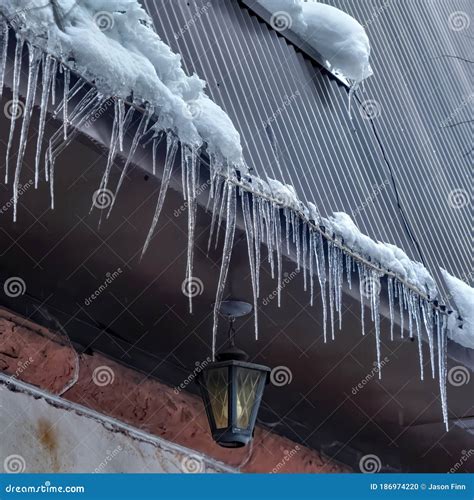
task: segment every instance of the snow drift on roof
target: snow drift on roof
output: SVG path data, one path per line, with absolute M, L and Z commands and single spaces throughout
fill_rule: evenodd
M 129 100 L 139 105 L 147 103 L 159 118 L 156 129 L 166 129 L 174 131 L 181 141 L 192 147 L 198 147 L 205 143 L 209 153 L 219 155 L 230 163 L 242 164 L 242 150 L 239 134 L 226 113 L 216 104 L 207 97 L 204 91 L 206 83 L 195 74 L 187 76 L 182 68 L 180 55 L 173 53 L 169 46 L 154 32 L 150 18 L 136 0 L 85 0 L 78 2 L 71 0 L 56 0 L 57 9 L 53 11 L 53 3 L 42 0 L 6 0 L 0 9 L 30 40 L 69 65 L 88 80 L 93 82 L 99 91 L 107 96 L 114 96 Z
M 276 29 L 290 28 L 316 50 L 327 62 L 331 69 L 358 83 L 373 74 L 369 61 L 370 53 L 370 43 L 364 28 L 360 23 L 348 14 L 334 7 L 317 2 L 305 2 L 301 0 L 257 0 L 260 4 L 273 14 L 271 23 L 276 25 Z

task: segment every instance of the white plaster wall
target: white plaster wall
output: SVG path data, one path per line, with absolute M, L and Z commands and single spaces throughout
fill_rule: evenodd
M 235 472 L 226 466 L 200 454 L 148 434 L 85 408 L 47 394 L 33 387 L 0 374 L 0 472 L 25 472 L 40 473 L 59 472 L 86 473 L 101 472 L 140 473 L 147 472 L 154 473 Z

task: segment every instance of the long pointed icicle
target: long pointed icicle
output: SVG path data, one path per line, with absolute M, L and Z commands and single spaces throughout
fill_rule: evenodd
M 394 302 L 393 281 L 393 277 L 389 276 L 387 278 L 387 289 L 389 306 L 390 326 L 390 336 L 392 342 L 394 339 Z
M 70 76 L 70 70 L 64 66 L 63 71 L 63 101 L 62 105 L 63 113 L 63 126 L 64 140 L 67 140 L 67 134 L 69 122 L 68 119 L 68 100 L 69 96 Z
M 371 308 L 373 312 L 373 318 L 375 325 L 376 347 L 377 362 L 378 372 L 378 378 L 381 379 L 381 341 L 380 318 L 380 311 L 379 313 L 380 305 L 380 276 L 377 271 L 373 271 L 370 273 L 371 287 Z
M 364 337 L 365 333 L 365 316 L 364 301 L 364 297 L 365 289 L 364 291 L 365 276 L 364 269 L 363 265 L 358 262 L 357 265 L 359 280 L 360 303 L 361 305 L 361 324 L 362 334 Z
M 236 222 L 236 188 L 231 182 L 227 182 L 226 185 L 227 210 L 226 227 L 220 273 L 218 281 L 215 304 L 214 305 L 212 344 L 212 358 L 215 359 L 217 334 L 219 314 L 220 308 L 224 293 L 232 252 Z
M 9 159 L 15 130 L 16 122 L 19 114 L 21 114 L 21 110 L 19 100 L 19 88 L 21 73 L 22 56 L 24 44 L 24 39 L 17 36 L 14 59 L 14 66 L 12 95 L 13 95 L 11 110 L 11 117 L 10 130 L 7 147 L 5 163 L 5 183 L 8 183 L 9 179 Z
M 16 221 L 17 216 L 18 194 L 20 186 L 20 182 L 23 160 L 28 140 L 28 133 L 34 105 L 41 57 L 40 49 L 28 44 L 29 56 L 28 83 L 26 100 L 23 112 L 23 120 L 21 129 L 19 146 L 13 186 L 13 220 Z
M 150 243 L 159 220 L 160 215 L 162 210 L 171 178 L 177 152 L 178 148 L 178 138 L 170 134 L 167 136 L 167 149 L 163 175 L 158 199 L 153 220 L 148 233 L 147 238 L 143 247 L 141 256 L 143 257 Z
M 124 180 L 131 162 L 132 162 L 134 155 L 139 144 L 147 127 L 150 118 L 150 114 L 146 111 L 142 116 L 131 145 L 127 159 L 122 171 L 116 188 L 114 197 L 113 197 L 107 214 L 107 218 L 109 217 L 115 204 L 115 202 Z
M 416 329 L 418 341 L 419 358 L 420 366 L 420 377 L 423 382 L 424 378 L 424 363 L 423 359 L 422 338 L 422 332 L 420 322 L 421 321 L 420 316 L 420 309 L 419 300 L 412 295 L 413 313 Z
M 193 275 L 194 249 L 194 243 L 196 219 L 197 207 L 197 185 L 199 162 L 198 150 L 195 148 L 185 151 L 186 159 L 186 178 L 187 198 L 188 220 L 188 237 L 187 260 L 187 269 L 186 276 L 188 281 L 192 279 Z M 191 314 L 192 312 L 192 302 L 193 294 L 188 294 L 189 300 L 189 308 Z
M 6 65 L 8 49 L 9 33 L 9 29 L 8 24 L 5 20 L 0 20 L 0 82 L 0 100 L 2 96 L 5 78 Z
M 224 190 L 223 187 L 224 180 L 222 176 L 218 176 L 215 181 L 213 188 L 213 204 L 211 220 L 207 250 L 208 254 L 211 248 L 212 240 L 219 212 L 218 207 L 222 204 L 221 198 L 223 195 Z
M 40 107 L 40 113 L 38 125 L 38 133 L 36 149 L 35 164 L 35 189 L 39 188 L 38 187 L 40 166 L 40 162 L 47 112 L 48 101 L 51 88 L 51 81 L 54 76 L 52 70 L 52 59 L 50 55 L 46 55 L 43 61 L 42 74 L 42 91 Z
M 275 242 L 277 258 L 277 281 L 278 285 L 277 296 L 277 306 L 281 307 L 282 276 L 282 270 L 283 266 L 282 259 L 282 242 L 281 227 L 280 208 L 276 206 L 273 207 L 274 213 L 275 237 Z
M 254 314 L 255 335 L 256 341 L 258 338 L 258 298 L 255 267 L 255 250 L 254 235 L 252 219 L 250 208 L 250 203 L 249 199 L 251 195 L 249 193 L 241 192 L 242 203 L 242 207 L 247 244 L 250 270 L 251 274 L 251 280 L 253 296 Z
M 313 248 L 316 265 L 316 270 L 320 287 L 320 292 L 322 305 L 323 319 L 323 335 L 324 343 L 327 343 L 327 309 L 326 286 L 326 267 L 324 249 L 322 233 L 316 232 L 312 234 L 314 239 L 313 244 Z

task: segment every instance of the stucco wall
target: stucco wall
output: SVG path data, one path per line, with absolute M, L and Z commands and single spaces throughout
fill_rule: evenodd
M 227 450 L 216 445 L 210 437 L 207 421 L 201 400 L 184 390 L 169 387 L 152 378 L 127 368 L 99 354 L 79 356 L 73 349 L 50 332 L 7 311 L 0 309 L 0 370 L 16 379 L 27 382 L 68 400 L 119 420 L 136 428 L 174 443 L 190 448 L 245 472 L 342 472 L 348 470 L 323 458 L 320 454 L 261 428 L 256 429 L 255 438 L 252 445 L 238 450 Z M 22 454 L 24 443 L 17 439 L 17 454 Z M 3 437 L 0 441 L 0 455 L 5 455 L 4 442 Z M 7 393 L 3 390 L 0 394 L 0 404 Z M 35 417 L 35 425 L 40 426 L 40 416 Z M 125 468 L 129 462 L 125 460 L 122 464 Z M 74 462 L 78 468 L 81 462 Z M 8 453 L 13 453 L 10 447 Z
M 73 403 L 54 397 L 16 380 L 10 380 L 0 373 L 0 397 L 2 405 L 0 412 L 0 472 L 15 473 L 27 472 L 32 473 L 66 472 L 73 473 L 108 473 L 117 472 L 144 473 L 201 473 L 234 472 L 232 469 L 209 458 L 159 438 L 144 433 Z

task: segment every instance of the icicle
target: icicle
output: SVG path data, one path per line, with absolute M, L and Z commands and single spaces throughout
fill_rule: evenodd
M 85 87 L 89 85 L 87 81 L 81 78 L 78 79 L 73 87 L 69 89 L 70 75 L 67 77 L 65 76 L 65 72 L 61 68 L 61 73 L 63 74 L 63 78 L 68 78 L 67 88 L 66 85 L 63 89 L 63 98 L 60 103 L 53 112 L 53 117 L 56 119 L 61 111 L 65 112 L 64 110 L 65 102 L 68 103 Z
M 263 199 L 263 209 L 265 224 L 267 239 L 268 260 L 270 265 L 271 277 L 273 280 L 275 277 L 275 268 L 273 250 L 273 236 L 272 232 L 274 227 L 271 214 L 272 214 L 271 203 Z
M 227 181 L 226 186 L 227 210 L 226 227 L 221 267 L 218 281 L 215 304 L 214 305 L 212 347 L 212 358 L 215 360 L 217 331 L 218 326 L 219 312 L 224 293 L 230 262 L 233 246 L 236 222 L 236 187 L 231 183 Z
M 365 289 L 364 291 L 365 281 L 365 277 L 364 266 L 358 262 L 357 261 L 357 265 L 359 280 L 359 290 L 360 294 L 361 312 L 361 320 L 362 334 L 364 337 L 365 333 L 365 320 L 364 301 L 364 297 Z
M 290 214 L 289 209 L 285 207 L 284 209 L 283 207 L 284 213 L 285 222 L 286 234 L 286 241 L 287 253 L 290 254 Z
M 107 214 L 107 218 L 109 217 L 112 210 L 114 206 L 119 192 L 122 185 L 130 164 L 133 158 L 139 143 L 142 138 L 147 126 L 150 119 L 150 115 L 148 111 L 145 111 L 142 115 L 133 140 L 129 152 L 126 162 L 122 170 L 116 189 L 114 197 L 112 199 L 109 210 Z
M 260 213 L 259 210 L 259 198 L 254 196 L 253 201 L 253 220 L 254 230 L 255 252 L 255 269 L 257 289 L 257 297 L 261 296 L 260 295 L 260 282 L 259 278 L 260 274 L 261 258 L 261 232 L 259 220 Z
M 221 224 L 224 219 L 224 213 L 226 209 L 226 201 L 224 193 L 225 191 L 225 183 L 223 186 L 222 196 L 221 194 L 219 213 L 218 211 L 217 227 L 215 241 L 215 247 L 213 248 L 217 249 L 219 240 Z
M 4 20 L 0 20 L 0 67 L 0 99 L 2 98 L 5 76 L 6 64 L 8 51 L 9 31 L 8 23 Z
M 346 274 L 348 286 L 351 291 L 352 287 L 352 258 L 350 254 L 346 252 L 346 264 L 345 262 L 346 270 Z
M 328 242 L 328 257 L 329 269 L 328 276 L 329 296 L 329 300 L 331 331 L 331 339 L 334 340 L 335 338 L 334 313 L 334 293 L 335 289 L 334 276 L 334 246 L 332 242 Z
M 411 299 L 411 292 L 404 284 L 403 287 L 403 294 L 404 300 L 408 314 L 408 321 L 409 339 L 413 339 L 414 335 L 413 330 L 413 311 Z
M 18 193 L 20 186 L 21 173 L 24 156 L 28 140 L 28 133 L 34 105 L 39 71 L 41 60 L 41 54 L 40 49 L 28 44 L 29 57 L 28 80 L 27 94 L 23 114 L 23 119 L 20 136 L 14 180 L 13 193 L 13 220 L 16 221 L 18 200 Z
M 425 327 L 428 339 L 430 352 L 430 360 L 432 375 L 433 378 L 435 378 L 435 370 L 434 351 L 433 328 L 433 311 L 431 305 L 428 301 L 424 300 L 422 302 L 422 308 L 423 320 Z
M 400 323 L 401 333 L 401 337 L 403 340 L 404 336 L 404 319 L 403 300 L 403 296 L 402 285 L 398 280 L 397 283 L 397 292 L 399 304 Z
M 242 208 L 245 228 L 248 252 L 250 272 L 251 272 L 251 280 L 253 296 L 254 314 L 255 335 L 255 339 L 258 340 L 258 305 L 257 284 L 256 279 L 257 279 L 255 267 L 255 249 L 254 234 L 251 211 L 250 210 L 250 193 L 242 192 L 241 198 L 242 200 Z
M 126 129 L 131 122 L 135 112 L 134 108 L 130 106 L 127 112 L 124 122 L 120 125 L 119 122 L 119 115 L 120 113 L 117 100 L 114 105 L 114 120 L 112 128 L 111 138 L 109 148 L 109 152 L 106 167 L 101 181 L 99 190 L 103 191 L 107 189 L 109 177 L 117 152 L 117 148 L 119 140 L 119 127 L 122 126 L 122 135 Z M 91 210 L 95 207 L 92 203 Z M 102 219 L 102 213 L 101 215 L 100 222 Z
M 372 270 L 370 274 L 370 278 L 371 288 L 370 287 L 371 308 L 373 312 L 373 317 L 375 325 L 376 343 L 377 362 L 378 372 L 378 378 L 381 379 L 381 342 L 380 319 L 380 288 L 381 290 L 380 281 L 380 274 L 376 271 Z
M 388 275 L 387 280 L 387 287 L 389 307 L 390 325 L 390 336 L 392 342 L 394 339 L 394 300 L 393 293 L 394 295 L 393 288 L 393 277 Z
M 36 149 L 35 164 L 35 189 L 38 188 L 40 165 L 40 160 L 46 120 L 49 95 L 51 88 L 51 81 L 54 76 L 52 70 L 52 58 L 50 55 L 46 55 L 43 61 L 42 74 L 42 91 L 40 107 L 40 113 L 38 127 L 38 133 Z
M 69 94 L 70 76 L 70 70 L 64 66 L 63 71 L 63 126 L 64 140 L 67 140 L 68 120 L 68 98 Z
M 447 430 L 449 429 L 448 420 L 447 393 L 446 380 L 447 382 L 447 336 L 446 332 L 447 324 L 447 319 L 444 313 L 441 322 L 440 317 L 439 310 L 435 310 L 435 321 L 437 330 L 438 348 L 439 384 L 442 407 L 443 420 Z
M 303 279 L 303 288 L 306 293 L 307 290 L 307 269 L 306 265 L 308 249 L 307 234 L 308 229 L 306 225 L 307 224 L 302 224 L 302 229 L 303 233 L 302 240 L 302 257 Z
M 142 250 L 141 256 L 142 258 L 150 243 L 159 219 L 164 203 L 171 178 L 179 143 L 178 138 L 171 134 L 168 134 L 167 139 L 167 149 L 160 191 L 154 215 L 147 237 Z
M 339 330 L 342 330 L 342 297 L 343 275 L 343 266 L 344 268 L 343 259 L 343 254 L 342 250 L 338 247 L 336 247 L 335 250 L 336 251 L 335 256 L 336 286 L 336 305 L 339 317 Z
M 14 59 L 14 67 L 13 80 L 12 97 L 13 95 L 11 110 L 11 119 L 9 137 L 7 147 L 5 163 L 5 183 L 8 183 L 9 179 L 9 159 L 15 130 L 16 122 L 19 114 L 21 114 L 21 110 L 19 100 L 19 89 L 21 74 L 21 69 L 22 57 L 24 42 L 24 38 L 17 36 Z
M 117 111 L 118 129 L 118 143 L 120 152 L 123 152 L 124 125 L 125 117 L 125 108 L 124 101 L 120 98 L 116 100 Z M 153 174 L 155 174 L 155 157 L 154 155 L 153 166 Z M 156 150 L 154 141 L 154 147 L 153 154 L 155 154 Z
M 194 148 L 185 150 L 186 160 L 186 183 L 187 193 L 188 225 L 188 237 L 187 260 L 187 277 L 188 281 L 192 279 L 193 275 L 194 249 L 194 241 L 197 205 L 197 186 L 196 186 L 199 175 L 198 171 L 199 167 L 199 162 L 198 149 Z M 189 294 L 189 308 L 191 314 L 192 312 L 192 294 Z
M 300 256 L 301 252 L 300 239 L 300 227 L 299 220 L 297 217 L 293 216 L 292 224 L 293 226 L 293 235 L 295 239 L 296 246 L 297 262 L 297 271 L 300 271 Z
M 314 236 L 313 232 L 311 228 L 308 229 L 309 233 L 308 237 L 309 239 L 309 250 L 308 263 L 309 269 L 310 291 L 310 305 L 312 308 L 314 301 L 314 292 L 313 269 L 313 264 L 314 242 Z
M 327 341 L 327 310 L 326 287 L 327 277 L 326 270 L 326 266 L 324 248 L 322 233 L 318 233 L 319 239 L 315 247 L 315 256 L 319 281 L 321 290 L 321 296 L 323 312 L 323 333 L 324 343 L 328 342 Z
M 224 189 L 223 186 L 224 182 L 223 177 L 219 176 L 216 179 L 216 184 L 214 188 L 214 192 L 212 213 L 210 229 L 208 243 L 207 251 L 208 255 L 211 247 L 213 234 L 214 234 L 214 230 L 219 211 L 218 212 L 218 207 L 222 205 L 221 197 L 223 197 L 223 193 Z
M 51 71 L 52 75 L 53 73 L 53 78 L 51 82 L 51 105 L 54 106 L 56 105 L 56 79 L 58 72 L 58 68 L 59 64 L 57 59 L 53 57 L 53 68 Z
M 281 307 L 281 301 L 282 279 L 282 267 L 283 269 L 282 260 L 282 245 L 281 226 L 280 211 L 279 207 L 275 206 L 274 208 L 275 214 L 274 213 L 275 235 L 275 243 L 277 258 L 277 279 L 278 283 L 277 298 L 277 303 L 278 307 Z
M 156 139 L 158 138 L 154 137 L 152 143 L 152 171 L 153 175 L 156 175 L 156 163 L 157 157 L 156 159 L 157 151 L 158 143 L 159 143 L 161 139 Z M 120 143 L 119 141 L 119 145 L 120 147 Z
M 114 107 L 114 118 L 112 126 L 111 137 L 109 145 L 108 159 L 107 160 L 106 168 L 102 177 L 99 190 L 103 190 L 107 188 L 108 182 L 109 177 L 111 168 L 116 155 L 116 151 L 118 138 L 118 106 L 116 101 Z M 94 202 L 93 202 L 90 209 L 90 214 L 94 207 Z
M 413 314 L 415 322 L 418 341 L 419 358 L 420 366 L 420 378 L 423 382 L 424 378 L 424 366 L 422 344 L 422 334 L 420 322 L 420 310 L 419 299 L 414 297 L 412 293 L 412 298 L 411 303 L 412 301 Z

